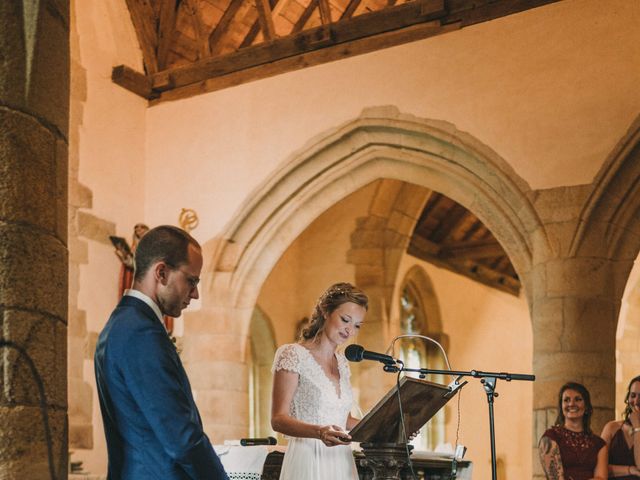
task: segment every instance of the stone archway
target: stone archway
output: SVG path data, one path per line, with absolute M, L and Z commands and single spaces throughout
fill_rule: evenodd
M 638 265 L 633 266 L 640 253 L 640 115 L 634 122 L 612 152 L 598 174 L 580 215 L 578 227 L 571 246 L 571 254 L 580 257 L 603 257 L 611 261 L 610 287 L 613 303 L 609 309 L 608 323 L 617 329 L 616 342 L 616 396 L 615 411 L 623 410 L 622 400 L 626 391 L 627 382 L 640 371 L 637 334 L 640 330 L 638 315 L 640 308 L 638 277 L 640 273 Z
M 193 339 L 185 343 L 185 362 L 195 378 L 203 379 L 193 383 L 200 403 L 220 406 L 218 399 L 232 392 L 232 396 L 246 394 L 247 374 L 246 365 L 228 360 L 232 358 L 244 358 L 249 322 L 262 283 L 286 248 L 319 214 L 351 193 L 375 180 L 388 179 L 437 190 L 472 210 L 492 231 L 506 250 L 519 274 L 525 279 L 534 264 L 534 250 L 547 255 L 551 251 L 544 228 L 532 206 L 530 189 L 498 155 L 472 137 L 446 122 L 421 119 L 399 113 L 394 107 L 368 108 L 357 118 L 315 139 L 305 148 L 291 157 L 274 175 L 252 194 L 223 234 L 205 245 L 204 301 L 201 312 L 190 313 L 184 335 Z M 242 426 L 222 423 L 220 418 L 228 418 L 225 411 L 209 411 L 201 406 L 206 425 L 218 436 L 243 434 Z M 238 373 L 230 384 L 219 380 L 231 369 Z M 208 321 L 212 316 L 216 318 L 215 324 Z M 223 346 L 213 350 L 211 345 Z
M 355 190 L 377 179 L 393 179 L 437 190 L 472 210 L 498 237 L 521 276 L 532 268 L 534 248 L 547 254 L 551 249 L 532 203 L 532 193 L 529 187 L 497 154 L 465 132 L 461 132 L 447 122 L 421 119 L 399 113 L 395 107 L 367 108 L 359 117 L 312 141 L 309 146 L 289 159 L 273 177 L 253 192 L 222 236 L 207 245 L 212 256 L 212 299 L 239 307 L 255 301 L 263 279 L 288 244 L 321 212 Z

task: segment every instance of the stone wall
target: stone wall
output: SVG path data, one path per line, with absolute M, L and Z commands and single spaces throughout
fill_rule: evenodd
M 67 306 L 67 203 L 69 63 L 69 1 L 54 2 L 0 2 L 0 50 L 3 60 L 0 64 L 0 335 L 1 349 L 0 400 L 0 475 L 4 479 L 31 479 L 66 478 L 67 472 Z

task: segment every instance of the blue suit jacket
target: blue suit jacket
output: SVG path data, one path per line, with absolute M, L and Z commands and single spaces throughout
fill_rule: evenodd
M 201 419 L 193 398 L 189 382 L 179 357 L 163 326 L 151 308 L 141 300 L 130 296 L 124 296 L 114 311 L 98 339 L 95 356 L 95 372 L 107 444 L 109 464 L 108 480 L 229 480 L 202 427 Z

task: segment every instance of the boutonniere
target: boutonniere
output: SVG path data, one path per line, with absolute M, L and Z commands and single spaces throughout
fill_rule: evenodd
M 181 342 L 178 341 L 177 337 L 173 336 L 174 335 L 169 334 L 169 338 L 173 345 L 175 349 L 177 354 L 180 355 L 182 351 L 182 347 Z

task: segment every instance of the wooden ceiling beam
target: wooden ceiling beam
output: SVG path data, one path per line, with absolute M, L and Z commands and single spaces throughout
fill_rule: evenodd
M 456 203 L 448 210 L 446 215 L 435 230 L 432 233 L 429 238 L 432 242 L 440 243 L 444 242 L 447 237 L 460 225 L 469 213 L 467 209 Z
M 276 36 L 275 32 L 275 28 L 273 19 L 271 6 L 268 0 L 255 0 L 258 13 L 258 18 L 263 35 L 266 41 L 273 40 Z
M 143 61 L 145 68 L 147 74 L 155 74 L 158 70 L 158 62 L 156 52 L 157 52 L 158 42 L 155 24 L 156 20 L 155 12 L 149 0 L 126 0 L 127 5 L 143 56 Z
M 242 49 L 251 46 L 256 37 L 260 30 L 260 23 L 259 18 L 254 21 L 247 34 L 241 43 L 238 49 Z M 275 10 L 280 0 L 269 0 L 269 4 L 272 12 Z
M 397 31 L 387 33 L 366 41 L 361 40 L 321 49 L 302 55 L 293 56 L 266 64 L 244 69 L 227 74 L 215 76 L 206 80 L 187 85 L 179 88 L 154 89 L 155 98 L 150 100 L 150 106 L 161 102 L 177 100 L 242 84 L 296 70 L 378 50 L 443 33 L 442 28 L 437 21 L 426 24 L 416 25 Z M 456 25 L 448 25 L 444 30 L 451 31 L 456 29 Z M 173 85 L 169 81 L 166 85 Z
M 444 245 L 439 255 L 442 258 L 480 259 L 485 258 L 489 258 L 504 257 L 506 254 L 503 248 L 497 241 L 493 240 L 494 241 L 481 243 L 473 242 L 476 244 L 452 246 Z
M 295 35 L 284 37 L 273 42 L 258 45 L 217 58 L 207 59 L 189 65 L 178 67 L 170 71 L 175 87 L 181 87 L 215 77 L 221 76 L 252 67 L 268 64 L 291 57 L 308 54 L 321 49 L 371 37 L 389 32 L 393 32 L 412 25 L 427 23 L 440 17 L 444 12 L 444 0 L 422 0 L 407 3 L 386 11 L 380 11 L 356 17 L 347 21 L 337 22 L 327 26 L 321 26 L 301 32 Z M 379 41 L 371 40 L 377 44 L 376 48 L 380 48 Z
M 329 3 L 329 0 L 318 0 L 319 9 L 321 21 L 322 24 L 325 25 L 332 23 L 331 15 L 331 11 Z
M 291 31 L 291 34 L 295 34 L 303 30 L 306 24 L 315 10 L 318 6 L 318 0 L 311 0 L 299 18 L 294 25 Z
M 211 54 L 214 55 L 218 54 L 221 49 L 221 40 L 226 34 L 236 14 L 239 10 L 244 0 L 231 0 L 230 4 L 224 12 L 220 20 L 209 37 L 209 46 Z
M 407 3 L 317 27 L 250 47 L 261 27 L 257 19 L 240 46 L 247 47 L 221 57 L 203 59 L 190 65 L 185 65 L 166 71 L 169 76 L 157 81 L 151 74 L 152 97 L 157 97 L 154 102 L 183 98 L 240 84 L 315 65 L 345 58 L 445 33 L 467 25 L 489 20 L 547 4 L 554 3 L 560 0 L 446 0 L 446 11 L 445 0 L 416 0 Z M 272 12 L 279 0 L 268 0 Z M 357 3 L 351 0 L 342 17 Z M 132 4 L 149 0 L 126 0 Z M 128 85 L 132 82 L 122 82 Z
M 439 267 L 444 268 L 467 277 L 496 289 L 518 296 L 521 288 L 521 284 L 518 278 L 515 278 L 500 271 L 496 271 L 486 266 L 469 259 L 447 258 L 443 258 L 428 253 L 422 243 L 425 239 L 418 237 L 413 237 L 407 251 L 407 253 Z
M 120 65 L 112 69 L 112 81 L 118 85 L 142 97 L 150 100 L 158 96 L 158 93 L 153 91 L 151 77 L 147 76 L 132 69 L 124 65 Z
M 340 20 L 345 20 L 351 18 L 361 2 L 361 0 L 350 0 L 347 6 L 342 14 L 340 18 Z
M 492 20 L 520 12 L 560 1 L 562 0 L 447 0 L 447 8 L 448 12 L 447 19 L 442 23 L 459 22 L 462 28 L 479 23 Z
M 251 46 L 256 37 L 260 30 L 260 24 L 258 19 L 252 24 L 247 34 L 239 46 L 239 49 L 247 48 L 247 47 Z
M 201 19 L 199 4 L 200 0 L 185 0 L 189 11 L 188 13 L 191 19 L 193 28 L 196 38 L 196 43 L 198 51 L 199 59 L 204 59 L 210 57 L 211 53 L 209 43 L 209 37 L 206 32 L 207 28 L 202 18 Z
M 166 68 L 168 55 L 171 49 L 171 46 L 174 40 L 177 14 L 177 0 L 162 0 L 160 4 L 160 9 L 158 25 L 158 33 L 157 62 L 158 70 L 163 70 Z

